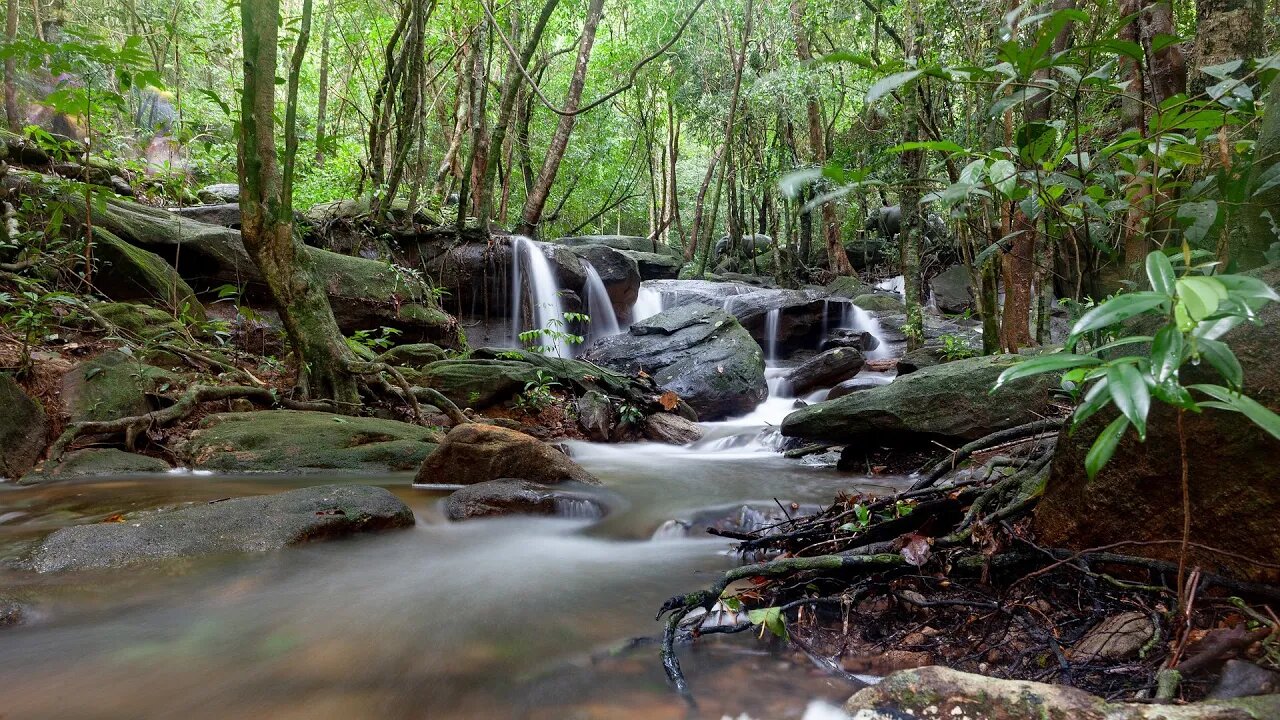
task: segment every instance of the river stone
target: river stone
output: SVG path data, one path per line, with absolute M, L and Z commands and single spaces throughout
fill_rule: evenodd
M 1155 705 L 1147 703 L 1109 703 L 1102 698 L 1072 687 L 1019 680 L 998 679 L 937 666 L 930 666 L 894 672 L 875 685 L 859 691 L 848 700 L 843 709 L 856 720 L 899 720 L 907 716 L 924 720 L 1026 720 L 1030 718 L 1041 720 L 1262 720 L 1280 717 L 1280 694 L 1233 700 L 1218 700 L 1182 705 Z
M 412 526 L 415 522 L 411 509 L 384 488 L 359 485 L 329 485 L 301 489 L 268 496 L 246 497 L 189 505 L 178 509 L 136 512 L 125 515 L 122 522 L 107 522 L 62 528 L 49 535 L 33 552 L 29 563 L 36 572 L 114 568 L 155 561 L 220 554 L 266 552 L 317 540 L 324 540 L 360 533 Z
M 1035 511 L 1033 526 L 1039 541 L 1047 546 L 1083 549 L 1138 539 L 1165 539 L 1182 537 L 1181 468 L 1177 412 L 1163 403 L 1151 403 L 1146 442 L 1139 442 L 1134 432 L 1126 432 L 1109 463 L 1090 481 L 1083 462 L 1095 438 L 1117 415 L 1112 409 L 1100 411 L 1070 434 L 1065 427 L 1058 440 L 1045 492 Z M 1188 564 L 1266 584 L 1280 582 L 1280 571 L 1263 567 L 1261 563 L 1280 564 L 1280 464 L 1280 442 L 1239 413 L 1208 409 L 1200 413 L 1186 413 L 1183 419 L 1187 448 L 1189 500 L 1192 509 L 1190 541 L 1207 547 L 1233 549 L 1248 548 L 1249 559 L 1239 560 L 1190 546 Z M 1243 393 L 1274 412 L 1280 410 L 1280 305 L 1272 302 L 1258 312 L 1258 324 L 1244 323 L 1219 338 L 1233 349 L 1243 371 Z M 1183 385 L 1223 382 L 1208 362 L 1197 366 L 1189 363 L 1180 370 Z M 1129 546 L 1124 552 L 1177 563 L 1178 545 L 1174 544 Z M 1275 287 L 1280 287 L 1280 264 L 1249 273 Z M 1152 334 L 1152 327 L 1135 327 L 1140 334 Z
M 886 384 L 883 380 L 874 378 L 858 377 L 853 377 L 838 384 L 831 388 L 825 399 L 832 400 L 853 393 L 880 387 Z
M 598 517 L 604 515 L 603 508 L 593 500 L 525 480 L 503 478 L 475 484 L 454 492 L 445 501 L 446 516 L 451 520 L 458 521 L 486 517 L 510 515 L 545 515 L 568 514 L 579 516 L 592 512 Z
M 854 276 L 840 276 L 825 286 L 825 290 L 830 297 L 853 299 L 863 296 L 872 289 L 858 277 Z
M 445 358 L 446 352 L 437 345 L 429 343 L 414 343 L 416 344 L 399 345 L 382 354 L 378 360 L 390 365 L 420 368 Z
M 95 288 L 108 298 L 115 301 L 148 300 L 162 303 L 184 312 L 192 319 L 204 321 L 205 313 L 193 290 L 171 265 L 158 255 L 129 244 L 109 231 L 99 229 L 95 231 L 94 254 L 99 265 L 93 279 Z
M 868 293 L 853 297 L 852 302 L 859 307 L 870 312 L 903 312 L 904 302 L 896 295 L 876 293 Z
M 859 349 L 848 347 L 838 347 L 820 353 L 794 369 L 788 377 L 788 383 L 794 395 L 801 396 L 819 388 L 830 387 L 858 373 L 865 364 L 865 358 Z
M 88 448 L 70 452 L 63 456 L 58 463 L 45 462 L 38 473 L 32 473 L 22 477 L 22 485 L 56 479 L 61 480 L 76 478 L 99 476 L 123 476 L 127 475 L 164 473 L 170 470 L 169 464 L 163 460 L 156 458 L 113 448 Z
M 636 262 L 639 274 L 642 280 L 673 280 L 679 277 L 683 263 L 682 259 L 673 255 L 640 251 L 624 251 L 620 251 Z
M 567 480 L 597 485 L 600 481 L 555 448 L 521 432 L 491 425 L 469 423 L 454 427 L 446 436 L 440 446 L 423 461 L 413 482 L 431 484 L 472 484 L 504 478 L 515 478 L 543 484 L 556 484 Z
M 1073 662 L 1086 663 L 1101 661 L 1110 661 L 1115 662 L 1127 660 L 1137 656 L 1142 648 L 1150 641 L 1158 630 L 1146 612 L 1131 611 L 1109 616 L 1092 628 L 1071 648 L 1070 657 Z
M 561 238 L 556 242 L 571 246 L 590 245 L 604 245 L 618 250 L 656 253 L 674 256 L 677 252 L 668 246 L 654 241 L 646 237 L 640 236 L 612 235 L 588 235 L 584 236 L 572 236 Z
M 592 265 L 600 277 L 616 313 L 629 310 L 636 300 L 642 276 L 636 261 L 625 253 L 605 245 L 581 245 L 572 247 L 572 252 Z
M 703 429 L 696 423 L 673 413 L 660 412 L 651 415 L 645 420 L 644 433 L 646 438 L 654 441 L 677 445 L 688 445 L 701 439 L 704 434 Z
M 173 382 L 171 375 L 162 369 L 142 363 L 138 359 L 118 351 L 108 351 L 94 359 L 79 364 L 63 378 L 62 395 L 72 422 L 93 421 L 108 421 L 131 416 L 143 415 L 156 409 L 148 398 L 148 394 L 156 393 L 164 386 Z
M 1280 673 L 1243 660 L 1231 659 L 1224 664 L 1218 683 L 1207 697 L 1214 699 L 1224 699 L 1280 693 Z
M 865 353 L 879 348 L 881 342 L 868 331 L 860 331 L 844 328 L 838 328 L 829 331 L 829 337 L 821 343 L 820 350 L 824 351 L 842 347 L 859 349 Z
M 100 315 L 113 324 L 144 340 L 166 340 L 181 337 L 184 330 L 182 325 L 169 313 L 146 304 L 130 302 L 92 303 L 91 308 Z
M 1015 355 L 999 355 L 957 361 L 918 371 L 886 385 L 815 404 L 792 413 L 782 423 L 782 435 L 808 440 L 844 443 L 867 441 L 879 443 L 974 440 L 996 431 L 1013 427 L 1053 414 L 1049 393 L 1059 384 L 1056 374 L 1044 374 L 1013 381 L 991 395 L 991 389 L 1000 373 L 1023 358 Z
M 949 314 L 960 314 L 974 309 L 972 281 L 968 270 L 959 264 L 949 268 L 931 279 L 929 284 L 934 302 L 939 311 Z
M 423 386 L 436 389 L 460 407 L 485 408 L 505 401 L 522 391 L 527 383 L 537 381 L 536 370 L 529 364 L 521 361 L 476 359 L 442 360 L 423 367 L 420 381 Z
M 601 392 L 592 390 L 585 393 L 575 401 L 575 408 L 579 425 L 589 438 L 596 441 L 607 441 L 610 436 L 610 431 L 612 424 L 612 405 L 607 395 Z
M 661 313 L 632 325 L 628 333 L 599 339 L 583 352 L 583 359 L 623 372 L 647 372 L 660 388 L 672 391 L 689 403 L 703 421 L 718 420 L 747 413 L 767 397 L 763 354 L 758 344 L 733 316 L 707 305 L 692 303 Z
M 915 372 L 921 369 L 937 366 L 947 361 L 941 356 L 941 346 L 927 345 L 907 352 L 899 359 L 896 366 L 898 374 L 902 376 Z
M 196 191 L 196 195 L 202 202 L 211 203 L 230 203 L 239 201 L 239 188 L 238 184 L 232 183 L 222 183 L 206 186 L 201 188 Z
M 216 414 L 203 418 L 182 449 L 184 460 L 194 468 L 230 472 L 272 472 L 343 471 L 377 472 L 410 470 L 418 466 L 440 440 L 439 430 L 391 420 L 289 410 L 270 410 L 253 412 Z
M 170 212 L 177 216 L 199 222 L 230 228 L 240 229 L 241 223 L 241 214 L 238 202 L 199 205 L 179 208 L 167 208 Z
M 41 405 L 29 397 L 10 375 L 0 373 L 0 407 L 5 408 L 0 414 L 0 478 L 17 479 L 30 470 L 43 451 L 48 440 L 46 415 Z

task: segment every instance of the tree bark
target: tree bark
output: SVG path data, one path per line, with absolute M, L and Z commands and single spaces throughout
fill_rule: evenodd
M 1194 68 L 1189 74 L 1189 91 L 1193 96 L 1201 94 L 1217 80 L 1202 72 L 1202 68 L 1254 56 L 1263 43 L 1264 0 L 1196 0 L 1196 34 L 1193 52 Z
M 690 236 L 687 241 L 684 251 L 684 257 L 686 264 L 693 260 L 700 239 L 704 213 L 704 202 L 706 193 L 715 174 L 716 167 L 723 151 L 723 147 L 719 147 L 713 154 L 710 160 L 696 199 L 693 223 Z
M 458 157 L 466 133 L 468 120 L 470 115 L 470 95 L 467 69 L 470 65 L 475 43 L 469 43 L 459 57 L 458 64 L 455 106 L 455 121 L 446 151 L 437 170 L 431 195 L 443 205 L 447 188 L 446 181 L 451 175 L 457 180 L 460 176 Z
M 16 93 L 16 59 L 11 55 L 4 60 L 4 102 L 6 122 L 10 132 L 21 133 L 22 129 L 22 118 L 17 104 Z M 6 27 L 6 40 L 11 44 L 16 41 L 19 16 L 18 5 L 18 0 L 8 0 L 7 4 Z
M 1268 264 L 1265 254 L 1272 245 L 1280 240 L 1274 228 L 1280 224 L 1280 186 L 1274 186 L 1260 194 L 1256 192 L 1263 172 L 1280 162 L 1280 74 L 1270 83 L 1264 116 L 1254 150 L 1254 158 L 1248 185 L 1248 203 L 1244 208 L 1245 233 L 1233 233 L 1229 259 L 1240 272 Z
M 919 184 L 923 181 L 924 153 L 922 149 L 904 151 L 901 156 L 905 179 L 899 198 L 901 217 L 899 240 L 907 321 L 906 330 L 908 350 L 914 350 L 923 343 L 923 316 L 921 304 L 922 286 L 920 259 L 921 236 L 923 225 L 919 204 L 921 192 Z M 920 80 L 916 80 L 903 89 L 906 127 L 904 142 L 909 143 L 919 141 Z M 921 53 L 917 43 L 917 32 L 919 9 L 917 0 L 907 0 L 904 22 L 904 50 L 908 57 L 918 59 Z
M 332 28 L 334 22 L 335 0 L 328 0 L 326 8 L 325 26 L 322 35 L 320 63 L 318 83 L 318 93 L 315 140 L 315 162 L 318 167 L 322 167 L 325 159 L 324 147 L 325 143 L 324 135 L 326 127 L 329 87 L 329 63 Z
M 299 386 L 306 396 L 333 400 L 351 409 L 359 404 L 356 381 L 347 364 L 355 359 L 339 330 L 326 295 L 303 245 L 293 232 L 292 191 L 293 157 L 296 153 L 296 100 L 299 68 L 309 37 L 311 0 L 304 0 L 302 26 L 289 79 L 285 126 L 285 154 L 283 171 L 277 163 L 274 129 L 279 0 L 241 0 L 244 75 L 238 155 L 243 243 L 272 294 L 298 361 Z

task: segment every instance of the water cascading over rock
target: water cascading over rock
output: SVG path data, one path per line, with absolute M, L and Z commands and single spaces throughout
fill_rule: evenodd
M 560 290 L 550 264 L 539 245 L 527 237 L 514 235 L 511 239 L 512 257 L 511 324 L 512 328 L 511 343 L 513 347 L 523 347 L 520 336 L 521 332 L 529 330 L 564 330 L 563 308 L 560 296 Z M 555 356 L 564 357 L 570 354 L 570 349 L 545 334 L 529 344 L 544 346 Z
M 591 263 L 584 259 L 582 264 L 586 279 L 587 312 L 590 318 L 587 334 L 588 340 L 592 340 L 618 334 L 620 329 L 618 320 L 606 288 L 599 274 Z

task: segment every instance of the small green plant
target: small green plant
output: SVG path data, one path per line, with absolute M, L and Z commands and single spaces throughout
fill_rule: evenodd
M 856 503 L 852 508 L 856 519 L 852 522 L 846 523 L 838 528 L 838 530 L 849 532 L 855 532 L 863 530 L 870 526 L 871 518 L 871 513 L 865 506 L 860 503 Z
M 564 346 L 582 344 L 585 340 L 584 336 L 565 331 L 569 323 L 590 323 L 590 317 L 584 313 L 562 312 L 562 318 L 551 318 L 547 327 L 525 331 L 519 334 L 520 341 L 529 351 L 541 354 L 559 354 Z
M 515 409 L 531 414 L 538 414 L 555 403 L 555 397 L 552 393 L 552 389 L 561 385 L 541 369 L 535 371 L 535 379 L 526 383 L 524 389 L 514 400 Z
M 622 424 L 634 427 L 643 422 L 645 418 L 645 413 L 643 408 L 631 403 L 624 402 L 619 406 L 618 411 L 619 419 Z
M 953 334 L 945 334 L 941 338 L 943 344 L 940 353 L 943 360 L 947 362 L 974 357 L 980 352 L 972 348 L 965 337 Z
M 399 329 L 384 326 L 374 330 L 358 330 L 348 339 L 353 343 L 362 347 L 375 354 L 379 354 L 388 350 L 394 345 L 394 338 L 402 333 Z
M 30 367 L 32 346 L 50 335 L 59 318 L 57 311 L 58 306 L 74 308 L 80 306 L 80 301 L 71 294 L 56 291 L 44 292 L 37 282 L 27 281 L 24 285 L 32 289 L 23 289 L 14 294 L 0 291 L 0 307 L 7 310 L 0 320 L 20 333 L 22 339 L 20 369 L 24 374 Z

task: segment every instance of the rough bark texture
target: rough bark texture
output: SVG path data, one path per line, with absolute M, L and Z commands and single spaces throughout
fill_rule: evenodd
M 1231 234 L 1230 260 L 1239 269 L 1244 270 L 1259 267 L 1266 263 L 1265 254 L 1272 245 L 1279 240 L 1273 226 L 1280 225 L 1280 186 L 1275 186 L 1260 194 L 1255 194 L 1260 182 L 1261 174 L 1280 161 L 1280 75 L 1271 82 L 1266 111 L 1255 146 L 1253 166 L 1248 187 L 1250 202 L 1244 209 L 1245 232 Z
M 310 396 L 328 398 L 353 405 L 359 401 L 355 379 L 345 367 L 353 357 L 339 330 L 322 283 L 318 282 L 310 256 L 293 232 L 291 199 L 286 188 L 288 181 L 277 164 L 274 130 L 276 58 L 278 39 L 279 0 L 244 0 L 241 6 L 244 52 L 244 91 L 242 95 L 239 156 L 243 245 L 259 270 L 274 299 L 290 342 L 300 359 L 299 381 Z M 286 121 L 286 136 L 293 132 Z M 305 34 L 298 41 L 305 46 Z M 296 77 L 290 83 L 296 89 Z
M 1263 0 L 1197 0 L 1196 5 L 1196 34 L 1193 52 L 1194 67 L 1188 79 L 1190 91 L 1193 95 L 1203 93 L 1206 87 L 1217 81 L 1199 70 L 1204 67 L 1216 65 L 1235 59 L 1248 58 L 1258 54 L 1263 42 Z
M 16 97 L 16 62 L 14 56 L 8 56 L 4 62 L 4 104 L 7 127 L 14 132 L 20 132 L 22 128 L 22 120 L 18 107 Z M 12 43 L 16 40 L 18 21 L 18 0 L 8 0 L 7 4 L 6 27 L 6 37 L 8 42 Z
M 329 62 L 331 37 L 333 29 L 335 0 L 328 0 L 326 7 L 326 13 L 325 26 L 322 37 L 318 89 L 315 141 L 316 145 L 315 162 L 317 166 L 323 166 L 324 160 L 324 136 L 326 129 L 326 120 L 328 100 L 329 80 Z

